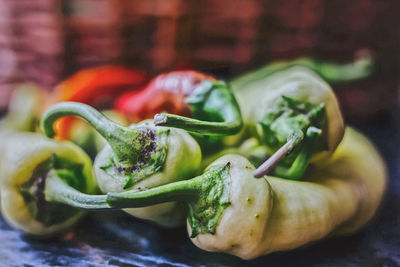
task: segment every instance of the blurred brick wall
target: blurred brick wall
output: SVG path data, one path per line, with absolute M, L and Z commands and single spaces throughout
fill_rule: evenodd
M 273 60 L 286 59 L 307 55 L 338 61 L 349 61 L 360 48 L 368 48 L 376 55 L 377 70 L 370 79 L 352 86 L 352 90 L 341 89 L 337 92 L 343 100 L 345 109 L 357 98 L 362 105 L 369 105 L 375 113 L 382 108 L 376 99 L 389 105 L 395 100 L 399 69 L 400 29 L 399 21 L 400 0 L 248 0 L 244 1 L 238 0 L 84 0 L 0 0 L 0 86 L 3 96 L 16 81 L 25 79 L 34 81 L 49 89 L 67 76 L 79 69 L 102 64 L 115 63 L 144 68 L 152 73 L 179 68 L 194 68 L 228 77 L 244 72 Z M 358 110 L 351 107 L 348 112 L 357 114 Z

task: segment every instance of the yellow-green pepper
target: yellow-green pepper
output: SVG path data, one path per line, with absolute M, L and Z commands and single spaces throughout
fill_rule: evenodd
M 41 122 L 41 127 L 44 133 L 49 136 L 54 136 L 53 124 L 59 117 L 75 115 L 82 118 L 89 122 L 106 140 L 108 144 L 96 157 L 94 165 L 95 175 L 100 188 L 104 193 L 111 192 L 119 192 L 127 190 L 141 190 L 173 182 L 179 179 L 192 176 L 198 171 L 201 160 L 201 152 L 198 143 L 185 131 L 178 129 L 153 126 L 151 122 L 144 122 L 128 127 L 121 126 L 111 121 L 95 109 L 85 104 L 70 102 L 65 102 L 54 105 L 43 114 Z M 183 223 L 185 215 L 178 203 L 173 202 L 140 209 L 128 209 L 127 212 L 136 217 L 148 220 L 167 227 L 174 227 Z
M 267 176 L 257 179 L 253 177 L 254 167 L 247 159 L 238 155 L 225 155 L 211 164 L 203 175 L 188 180 L 157 187 L 140 192 L 109 193 L 107 200 L 110 206 L 141 206 L 179 199 L 187 202 L 189 207 L 188 230 L 194 244 L 200 248 L 208 251 L 229 253 L 244 259 L 252 259 L 276 251 L 290 250 L 332 235 L 350 234 L 366 224 L 374 215 L 381 202 L 386 184 L 386 167 L 378 152 L 368 139 L 353 129 L 347 128 L 345 136 L 339 147 L 329 159 L 310 170 L 302 182 Z
M 99 191 L 92 172 L 92 164 L 90 158 L 77 146 L 69 142 L 60 142 L 49 139 L 37 133 L 19 132 L 0 132 L 0 175 L 1 209 L 6 220 L 15 227 L 33 235 L 44 236 L 55 234 L 71 226 L 81 218 L 84 212 L 53 201 L 52 199 L 62 197 L 62 192 L 78 190 L 88 194 L 93 194 Z M 53 182 L 60 184 L 55 186 L 47 186 Z
M 261 171 L 256 172 L 256 176 L 261 176 L 271 169 L 278 161 L 285 157 L 275 170 L 275 174 L 279 176 L 294 179 L 298 179 L 302 177 L 310 161 L 316 161 L 332 154 L 343 137 L 344 127 L 343 118 L 336 98 L 330 86 L 312 71 L 304 67 L 296 66 L 272 74 L 262 79 L 255 80 L 239 88 L 233 83 L 232 88 L 241 108 L 242 114 L 245 124 L 245 129 L 250 135 L 258 137 L 266 147 L 271 157 L 264 167 L 260 167 Z M 311 155 L 305 155 L 307 149 L 312 149 Z

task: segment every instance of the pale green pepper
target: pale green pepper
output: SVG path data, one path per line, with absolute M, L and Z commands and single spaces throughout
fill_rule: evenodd
M 77 146 L 69 142 L 60 142 L 49 139 L 39 134 L 34 133 L 9 131 L 0 133 L 0 176 L 1 208 L 3 216 L 11 225 L 28 233 L 39 236 L 46 236 L 58 233 L 74 225 L 82 216 L 84 212 L 53 201 L 54 198 L 75 199 L 80 194 L 77 190 L 89 194 L 98 193 L 98 188 L 92 172 L 92 164 L 90 158 Z M 91 202 L 91 196 L 87 195 L 84 201 Z M 62 195 L 68 191 L 76 192 L 68 195 Z
M 100 188 L 104 192 L 118 192 L 126 190 L 141 190 L 173 182 L 179 179 L 192 176 L 198 171 L 201 160 L 201 152 L 198 144 L 189 134 L 182 130 L 164 127 L 154 127 L 151 122 L 145 122 L 125 128 L 111 121 L 95 109 L 85 104 L 70 102 L 65 102 L 54 105 L 43 114 L 41 122 L 41 128 L 46 135 L 50 137 L 54 135 L 53 124 L 58 118 L 74 115 L 86 120 L 104 137 L 108 144 L 96 157 L 94 165 L 95 175 Z M 125 211 L 136 217 L 152 221 L 164 226 L 170 227 L 179 226 L 183 221 L 184 215 L 178 202 L 169 202 L 150 207 L 138 209 L 129 209 Z
M 292 179 L 301 179 L 310 161 L 314 162 L 332 154 L 343 137 L 344 127 L 343 118 L 336 98 L 330 86 L 311 70 L 298 66 L 279 71 L 262 79 L 256 80 L 241 87 L 232 84 L 232 88 L 241 108 L 247 134 L 258 137 L 266 147 L 272 157 L 256 171 L 255 176 L 261 176 L 270 171 L 280 161 L 281 161 L 275 169 L 275 175 Z M 309 146 L 312 154 L 305 152 Z
M 109 193 L 107 203 L 112 207 L 145 206 L 179 199 L 186 201 L 189 207 L 188 231 L 194 244 L 200 248 L 208 251 L 229 253 L 244 259 L 252 259 L 276 251 L 290 250 L 333 235 L 341 235 L 353 233 L 363 226 L 372 218 L 380 204 L 385 190 L 387 176 L 385 164 L 375 148 L 365 136 L 348 127 L 343 141 L 331 157 L 323 163 L 316 165 L 306 175 L 304 181 L 296 181 L 267 176 L 257 179 L 253 177 L 254 167 L 247 159 L 238 155 L 226 155 L 213 162 L 203 174 L 190 180 L 181 181 L 139 192 Z

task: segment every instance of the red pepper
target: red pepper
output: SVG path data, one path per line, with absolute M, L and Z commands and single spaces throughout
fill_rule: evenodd
M 74 101 L 88 104 L 97 108 L 110 108 L 113 99 L 118 95 L 128 90 L 130 91 L 142 88 L 148 79 L 146 74 L 140 70 L 132 69 L 120 66 L 101 66 L 82 70 L 76 73 L 55 87 L 55 89 L 52 93 L 50 102 L 52 104 L 64 101 Z M 67 117 L 58 121 L 56 125 L 59 139 L 68 139 L 70 128 L 74 119 L 71 117 Z
M 214 77 L 195 71 L 175 71 L 167 73 L 161 74 L 152 79 L 148 85 L 141 90 L 132 92 L 125 93 L 116 99 L 114 108 L 128 115 L 131 119 L 139 121 L 144 119 L 153 118 L 154 115 L 161 112 L 166 112 L 179 115 L 191 117 L 192 113 L 190 106 L 185 101 L 187 97 L 206 80 L 213 81 L 217 81 Z

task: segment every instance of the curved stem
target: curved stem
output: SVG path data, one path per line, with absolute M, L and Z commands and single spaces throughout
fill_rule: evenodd
M 48 109 L 42 116 L 40 124 L 40 127 L 44 134 L 52 138 L 55 134 L 53 126 L 54 122 L 58 119 L 67 116 L 77 116 L 83 118 L 95 128 L 107 141 L 113 150 L 118 162 L 134 161 L 138 158 L 138 154 L 140 150 L 140 143 L 137 139 L 139 132 L 134 129 L 121 126 L 111 121 L 98 111 L 90 106 L 85 104 L 74 102 L 64 102 L 55 105 Z
M 353 61 L 346 64 L 335 63 L 327 61 L 310 58 L 300 58 L 290 61 L 285 61 L 273 62 L 261 68 L 247 74 L 241 76 L 232 81 L 233 87 L 239 89 L 254 81 L 265 78 L 276 72 L 295 66 L 304 66 L 316 72 L 325 80 L 331 83 L 335 83 L 346 82 L 367 77 L 371 72 L 373 68 L 374 62 L 372 57 L 368 51 L 365 51 L 362 55 Z
M 229 122 L 211 122 L 194 119 L 172 114 L 162 113 L 160 114 L 156 114 L 154 118 L 154 124 L 157 126 L 165 126 L 179 128 L 184 129 L 190 132 L 197 133 L 205 135 L 232 135 L 238 133 L 241 129 L 243 125 L 242 119 Z
M 110 207 L 117 208 L 123 208 L 142 207 L 162 203 L 171 201 L 186 200 L 194 199 L 200 195 L 202 185 L 203 177 L 202 175 L 196 177 L 189 180 L 185 180 L 164 185 L 156 187 L 146 190 L 142 191 L 138 191 L 134 190 L 117 193 L 108 193 L 107 198 L 107 202 Z
M 304 139 L 304 135 L 302 131 L 298 130 L 293 134 L 289 136 L 286 143 L 281 147 L 270 157 L 255 170 L 253 174 L 255 178 L 260 178 L 265 175 L 269 173 L 279 162 L 279 161 L 287 155 Z
M 44 192 L 47 201 L 51 202 L 52 201 L 59 202 L 77 208 L 87 210 L 99 210 L 110 209 L 110 207 L 106 201 L 107 195 L 90 195 L 82 193 L 63 182 L 57 175 L 54 171 L 49 173 L 46 182 Z
M 303 144 L 303 148 L 299 155 L 298 155 L 293 163 L 289 169 L 278 166 L 275 171 L 275 175 L 285 178 L 290 179 L 300 179 L 303 175 L 306 170 L 313 153 L 314 148 L 314 144 L 323 131 L 315 127 L 309 127 L 307 130 L 306 136 Z
M 238 133 L 241 129 L 243 125 L 243 122 L 239 106 L 228 85 L 221 81 L 213 81 L 205 80 L 198 89 L 195 90 L 185 101 L 190 105 L 193 117 L 194 118 L 189 118 L 181 116 L 163 113 L 161 114 L 157 114 L 154 118 L 155 125 L 159 125 L 172 127 L 181 128 L 193 133 L 197 133 L 205 135 L 232 135 Z
M 371 73 L 373 65 L 372 56 L 366 53 L 358 58 L 353 62 L 346 64 L 338 64 L 322 61 L 310 61 L 309 64 L 304 64 L 314 70 L 326 80 L 332 83 L 339 82 L 345 82 L 363 78 L 367 76 Z

